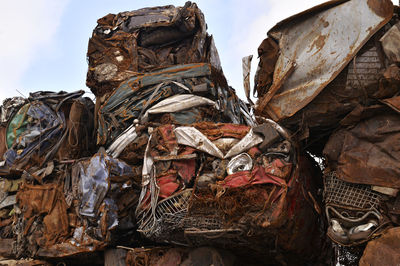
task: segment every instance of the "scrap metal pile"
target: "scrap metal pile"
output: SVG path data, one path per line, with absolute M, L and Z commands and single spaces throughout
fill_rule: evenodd
M 400 177 L 399 158 L 400 87 L 399 8 L 392 5 L 391 1 L 352 0 L 350 1 L 332 1 L 318 6 L 280 22 L 268 32 L 268 38 L 263 41 L 258 50 L 260 58 L 259 66 L 255 79 L 255 90 L 259 97 L 256 113 L 261 116 L 269 117 L 292 131 L 304 149 L 324 160 L 323 194 L 324 206 L 324 216 L 328 223 L 327 236 L 334 242 L 339 253 L 343 253 L 345 246 L 360 250 L 362 257 L 360 265 L 393 265 L 398 259 L 398 246 L 386 246 L 385 241 L 398 239 L 400 197 L 398 193 Z M 347 265 L 358 262 L 359 257 L 352 261 L 346 261 L 339 257 L 339 263 Z
M 195 3 L 187 2 L 183 7 L 165 6 L 112 14 L 99 19 L 88 46 L 88 70 L 86 83 L 96 97 L 95 102 L 83 96 L 84 92 L 34 92 L 27 98 L 15 97 L 4 101 L 0 110 L 1 162 L 0 173 L 0 255 L 10 259 L 32 258 L 27 265 L 57 264 L 154 265 L 232 265 L 255 264 L 314 265 L 359 263 L 366 265 L 382 262 L 375 254 L 382 253 L 389 264 L 398 258 L 398 246 L 386 247 L 399 240 L 400 204 L 399 188 L 400 89 L 400 26 L 399 9 L 388 0 L 338 0 L 328 2 L 284 20 L 271 29 L 258 50 L 260 60 L 256 74 L 254 91 L 259 99 L 254 106 L 240 100 L 225 79 L 213 39 L 207 32 L 203 14 Z

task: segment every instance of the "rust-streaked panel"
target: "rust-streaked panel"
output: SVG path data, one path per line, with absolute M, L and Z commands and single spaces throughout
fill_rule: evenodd
M 383 0 L 378 2 L 370 0 L 353 0 L 347 2 L 333 1 L 299 14 L 280 23 L 270 30 L 269 36 L 279 40 L 279 45 L 281 53 L 275 66 L 273 87 L 280 83 L 282 79 L 286 79 L 272 99 L 268 102 L 260 98 L 258 110 L 262 112 L 267 112 L 273 119 L 278 120 L 291 116 L 304 107 L 320 93 L 322 89 L 336 77 L 374 33 L 391 19 L 393 12 L 393 3 L 389 0 Z M 294 72 L 287 77 L 288 65 L 292 64 L 296 65 Z

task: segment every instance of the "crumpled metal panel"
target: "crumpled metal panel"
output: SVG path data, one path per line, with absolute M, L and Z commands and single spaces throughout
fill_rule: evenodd
M 380 51 L 379 44 L 376 40 L 375 36 L 381 33 L 379 32 L 369 40 L 355 56 L 351 62 L 341 72 L 335 79 L 331 82 L 306 106 L 292 116 L 281 121 L 282 124 L 290 128 L 294 131 L 298 131 L 298 127 L 302 127 L 310 129 L 309 137 L 314 139 L 324 134 L 324 131 L 333 130 L 340 123 L 344 116 L 351 112 L 359 106 L 367 104 L 367 100 L 390 96 L 396 92 L 396 88 L 392 93 L 390 89 L 391 85 L 385 85 L 382 74 L 385 67 L 384 59 L 380 55 Z
M 150 8 L 145 8 L 129 12 L 123 12 L 116 15 L 110 14 L 98 20 L 98 26 L 94 29 L 92 37 L 89 41 L 87 56 L 89 65 L 87 76 L 87 84 L 96 96 L 101 96 L 117 87 L 121 82 L 135 75 L 178 64 L 198 63 L 202 62 L 211 64 L 215 68 L 222 71 L 218 54 L 212 36 L 207 34 L 204 16 L 195 3 L 188 2 L 182 7 L 166 6 Z
M 204 105 L 209 105 L 214 106 L 218 111 L 218 107 L 217 103 L 207 98 L 195 95 L 189 94 L 184 94 L 180 95 L 175 95 L 168 98 L 156 104 L 146 111 L 142 118 L 142 122 L 148 122 L 148 116 L 152 114 L 169 113 L 182 111 L 186 109 L 192 108 Z
M 396 265 L 400 260 L 400 227 L 396 227 L 389 229 L 384 233 L 377 239 L 371 240 L 367 245 L 360 260 L 359 265 L 362 266 L 368 266 L 391 265 Z
M 124 82 L 103 102 L 98 111 L 98 128 L 97 143 L 103 145 L 108 145 L 128 128 L 137 119 L 139 123 L 145 115 L 147 111 L 160 102 L 173 96 L 186 98 L 195 97 L 204 97 L 203 103 L 213 104 L 210 107 L 217 112 L 211 112 L 209 116 L 213 118 L 214 122 L 225 122 L 240 123 L 244 124 L 253 122 L 248 111 L 232 89 L 227 84 L 225 79 L 221 73 L 215 71 L 210 64 L 199 63 L 197 64 L 177 65 L 172 67 L 133 77 Z M 210 117 L 201 117 L 195 120 L 208 120 Z M 186 121 L 191 120 L 183 117 L 182 121 Z M 194 110 L 188 106 L 188 110 Z
M 90 99 L 81 97 L 85 91 L 80 91 L 68 93 L 62 91 L 57 93 L 51 92 L 39 92 L 31 93 L 27 103 L 21 107 L 9 119 L 6 130 L 6 141 L 8 150 L 4 154 L 6 166 L 15 169 L 27 169 L 32 166 L 37 164 L 42 167 L 48 160 L 53 158 L 58 151 L 63 152 L 58 155 L 62 159 L 69 157 L 68 159 L 74 159 L 91 151 L 91 135 L 93 131 L 93 119 L 92 112 L 93 104 Z M 84 123 L 86 127 L 80 127 Z
M 196 128 L 190 127 L 179 127 L 174 130 L 174 132 L 176 136 L 177 143 L 180 144 L 190 146 L 195 148 L 201 151 L 209 153 L 209 154 L 218 158 L 223 158 L 224 156 L 222 152 L 205 136 L 198 130 Z
M 67 205 L 63 194 L 59 185 L 55 184 L 32 185 L 24 184 L 21 189 L 17 194 L 17 198 L 20 208 L 24 210 L 23 214 L 26 224 L 24 222 L 24 232 L 25 236 L 30 230 L 36 230 L 35 226 L 31 225 L 38 216 L 43 215 L 43 225 L 44 225 L 42 238 L 44 242 L 44 246 L 50 246 L 58 241 L 61 241 L 66 239 L 69 233 L 69 229 L 67 211 Z
M 145 155 L 142 179 L 142 190 L 136 213 L 140 232 L 146 237 L 157 242 L 164 242 L 185 245 L 200 246 L 205 244 L 222 245 L 226 247 L 238 247 L 245 246 L 247 250 L 261 253 L 270 259 L 272 255 L 266 252 L 266 247 L 279 245 L 283 253 L 289 250 L 294 254 L 313 254 L 313 244 L 319 245 L 315 234 L 318 230 L 315 224 L 317 215 L 313 208 L 319 205 L 311 195 L 314 193 L 310 173 L 315 170 L 304 159 L 299 162 L 294 144 L 288 138 L 288 133 L 271 121 L 272 129 L 276 129 L 279 137 L 260 150 L 259 145 L 264 139 L 252 132 L 251 128 L 243 125 L 204 123 L 195 124 L 190 127 L 174 127 L 174 125 L 163 125 L 154 130 L 149 140 Z M 222 155 L 234 149 L 247 159 L 243 160 Z M 234 138 L 238 141 L 226 141 L 226 138 Z M 230 148 L 220 150 L 226 143 Z M 306 257 L 311 260 L 315 258 Z
M 336 169 L 339 178 L 348 182 L 360 184 L 365 184 L 395 188 L 400 188 L 400 168 L 398 162 L 400 159 L 399 147 L 400 129 L 400 116 L 394 112 L 387 109 L 367 119 L 362 120 L 349 129 L 341 129 L 331 135 L 324 149 L 324 154 L 327 159 L 331 169 Z
M 380 40 L 381 44 L 382 44 L 382 48 L 386 55 L 389 60 L 396 63 L 400 62 L 400 50 L 398 46 L 398 44 L 400 41 L 400 33 L 399 26 L 400 28 L 400 23 L 397 23 L 391 27 Z
M 135 125 L 132 125 L 126 129 L 109 147 L 107 150 L 107 154 L 115 158 L 117 158 L 126 147 L 134 140 L 135 140 L 138 135 L 134 126 Z
M 14 113 L 18 111 L 20 107 L 26 103 L 26 99 L 25 99 L 22 97 L 14 97 L 12 98 L 8 98 L 4 100 L 2 105 L 0 109 L 0 123 L 2 124 L 6 124 Z
M 373 0 L 354 0 L 350 1 L 336 1 L 326 3 L 301 13 L 279 23 L 269 31 L 268 35 L 279 41 L 280 54 L 275 67 L 273 82 L 270 88 L 270 93 L 259 100 L 257 109 L 261 113 L 265 112 L 277 121 L 291 116 L 304 107 L 320 93 L 322 89 L 336 77 L 374 33 L 378 31 L 383 25 L 389 21 L 393 14 L 393 3 L 388 0 L 381 1 Z

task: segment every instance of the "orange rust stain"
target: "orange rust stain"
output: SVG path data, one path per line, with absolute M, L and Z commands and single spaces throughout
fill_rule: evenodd
M 309 53 L 314 47 L 318 50 L 312 55 L 314 55 L 319 52 L 323 48 L 325 44 L 326 38 L 329 35 L 319 35 L 313 42 L 310 47 L 308 51 Z
M 314 41 L 313 45 L 315 45 L 316 46 L 318 50 L 323 49 L 321 48 L 325 45 L 326 35 L 321 35 Z

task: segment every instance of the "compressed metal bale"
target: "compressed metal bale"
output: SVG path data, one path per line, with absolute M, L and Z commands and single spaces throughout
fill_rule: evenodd
M 312 167 L 307 159 L 297 157 L 294 146 L 287 142 L 282 143 L 282 135 L 274 142 L 260 150 L 259 144 L 263 142 L 263 138 L 252 131 L 250 127 L 244 125 L 204 123 L 187 126 L 164 125 L 154 130 L 150 138 L 145 154 L 142 176 L 144 184 L 136 215 L 138 220 L 139 230 L 144 236 L 154 241 L 196 246 L 210 244 L 253 252 L 261 257 L 273 259 L 273 255 L 265 247 L 279 245 L 283 253 L 288 254 L 288 260 L 307 255 L 309 260 L 315 260 L 317 256 L 310 247 L 319 244 L 317 218 L 318 203 L 313 196 L 316 169 Z M 179 151 L 175 156 L 169 155 L 174 151 Z M 228 147 L 222 152 L 219 147 Z M 227 140 L 222 146 L 220 140 Z M 282 157 L 272 157 L 280 153 Z M 273 156 L 268 159 L 263 156 Z
M 87 76 L 87 85 L 97 97 L 111 91 L 123 81 L 137 74 L 152 71 L 156 69 L 178 64 L 197 63 L 203 62 L 210 63 L 216 68 L 221 70 L 218 54 L 212 37 L 207 34 L 205 21 L 202 13 L 195 3 L 187 2 L 183 7 L 165 6 L 141 9 L 129 12 L 123 12 L 116 15 L 110 14 L 98 20 L 98 24 L 89 42 L 87 55 L 89 64 Z
M 82 91 L 69 93 L 63 92 L 56 93 L 50 92 L 39 92 L 31 93 L 29 100 L 25 104 L 14 111 L 7 121 L 6 134 L 6 139 L 7 150 L 4 156 L 7 167 L 19 170 L 25 170 L 33 166 L 43 166 L 47 161 L 52 160 L 56 157 L 61 160 L 66 159 L 76 159 L 82 156 L 89 155 L 93 149 L 93 111 L 94 107 L 93 103 L 90 99 L 81 97 L 85 93 Z
M 221 72 L 213 68 L 210 64 L 199 63 L 195 64 L 178 65 L 152 72 L 135 76 L 124 82 L 106 98 L 98 103 L 97 115 L 98 121 L 97 143 L 103 145 L 109 145 L 134 123 L 141 124 L 148 122 L 147 115 L 152 112 L 152 107 L 162 103 L 164 106 L 168 102 L 177 97 L 185 98 L 187 102 L 188 109 L 181 110 L 179 106 L 170 106 L 169 112 L 193 111 L 196 107 L 197 103 L 190 99 L 198 97 L 204 102 L 203 107 L 208 106 L 213 102 L 212 107 L 217 112 L 203 112 L 206 116 L 191 117 L 196 121 L 212 120 L 220 122 L 227 122 L 251 124 L 252 120 L 245 105 L 236 95 L 234 90 L 228 86 L 226 80 Z M 181 121 L 186 122 L 184 114 Z

